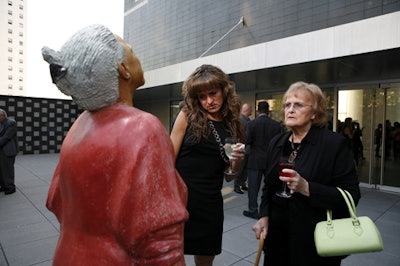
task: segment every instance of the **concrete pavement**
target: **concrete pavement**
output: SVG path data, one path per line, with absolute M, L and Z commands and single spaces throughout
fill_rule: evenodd
M 45 204 L 48 189 L 54 169 L 58 161 L 58 154 L 45 154 L 41 155 L 23 155 L 17 156 L 15 167 L 17 192 L 7 196 L 0 192 L 0 266 L 22 266 L 35 265 L 46 266 L 52 264 L 52 259 L 59 232 L 59 225 L 53 214 L 46 209 Z M 362 197 L 357 208 L 357 215 L 367 215 L 375 221 L 382 235 L 384 243 L 384 252 L 352 255 L 343 261 L 342 265 L 347 266 L 400 266 L 400 194 L 383 192 L 362 186 Z M 251 229 L 255 221 L 242 215 L 243 210 L 247 210 L 247 193 L 241 195 L 233 192 L 233 182 L 225 183 L 223 188 L 225 216 L 222 254 L 216 257 L 214 265 L 250 266 L 254 264 L 258 243 Z M 189 266 L 194 265 L 193 256 L 185 256 L 186 262 Z

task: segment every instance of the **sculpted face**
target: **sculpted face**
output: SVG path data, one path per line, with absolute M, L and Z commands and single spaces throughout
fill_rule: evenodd
M 117 39 L 124 49 L 124 50 L 126 57 L 124 63 L 127 73 L 120 73 L 120 75 L 123 75 L 127 79 L 129 75 L 131 81 L 134 88 L 137 88 L 141 86 L 145 83 L 143 70 L 142 69 L 140 61 L 134 53 L 131 46 L 127 43 L 120 37 L 117 35 L 115 35 L 116 39 Z

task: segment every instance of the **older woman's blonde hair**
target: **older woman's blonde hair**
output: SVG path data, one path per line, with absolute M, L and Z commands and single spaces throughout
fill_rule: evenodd
M 290 86 L 283 96 L 283 103 L 285 103 L 287 98 L 289 95 L 306 94 L 310 99 L 312 104 L 312 108 L 315 113 L 315 117 L 312 122 L 313 125 L 321 127 L 325 126 L 327 121 L 327 105 L 325 96 L 321 90 L 317 85 L 311 83 L 307 83 L 301 81 L 291 84 Z

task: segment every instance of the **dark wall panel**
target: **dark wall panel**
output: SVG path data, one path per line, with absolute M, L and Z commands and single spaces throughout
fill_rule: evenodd
M 58 153 L 60 150 L 62 142 L 67 132 L 75 120 L 81 112 L 75 103 L 69 100 L 34 98 L 11 96 L 6 96 L 0 95 L 0 108 L 4 109 L 7 113 L 8 117 L 15 119 L 17 123 L 18 131 L 17 133 L 20 153 L 25 154 Z

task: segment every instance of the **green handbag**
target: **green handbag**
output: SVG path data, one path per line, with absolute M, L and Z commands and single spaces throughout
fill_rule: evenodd
M 370 218 L 365 216 L 361 217 L 357 217 L 356 214 L 355 204 L 351 195 L 348 191 L 337 188 L 341 193 L 346 202 L 351 217 L 349 218 L 338 219 L 332 220 L 332 211 L 327 209 L 327 221 L 324 221 L 317 223 L 314 233 L 314 237 L 317 253 L 322 257 L 347 255 L 355 253 L 375 252 L 383 250 L 383 242 L 379 231 L 374 223 Z

